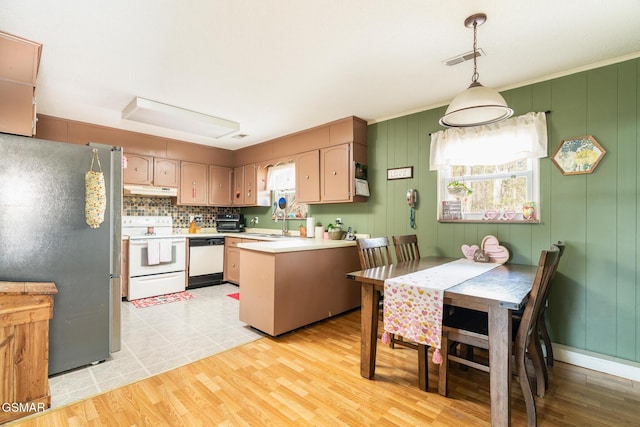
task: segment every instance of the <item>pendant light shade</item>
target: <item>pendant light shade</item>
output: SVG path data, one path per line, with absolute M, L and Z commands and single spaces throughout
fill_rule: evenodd
M 471 85 L 463 92 L 457 95 L 450 104 L 446 111 L 445 115 L 441 118 L 439 122 L 442 126 L 451 127 L 469 127 L 490 124 L 513 116 L 513 110 L 509 108 L 505 100 L 496 90 L 485 87 L 478 82 L 477 61 L 477 26 L 483 24 L 486 20 L 486 14 L 476 14 L 469 17 L 465 20 L 465 26 L 474 28 L 474 42 L 473 49 L 474 71 Z
M 485 87 L 478 82 L 474 82 L 463 92 L 457 95 L 450 104 L 446 111 L 445 115 L 440 119 L 440 125 L 450 127 L 466 127 L 482 125 L 493 123 L 513 116 L 513 110 L 507 106 L 507 104 L 503 97 L 496 91 L 490 88 Z

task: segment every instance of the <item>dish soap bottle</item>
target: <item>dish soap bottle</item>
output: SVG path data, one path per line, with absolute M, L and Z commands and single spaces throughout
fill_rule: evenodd
M 194 234 L 198 232 L 195 219 L 191 221 L 189 228 L 189 232 L 190 234 Z

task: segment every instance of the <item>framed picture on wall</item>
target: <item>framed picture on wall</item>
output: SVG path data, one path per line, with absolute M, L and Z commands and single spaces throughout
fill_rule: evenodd
M 387 180 L 404 179 L 413 178 L 413 166 L 407 166 L 409 167 L 393 168 L 387 169 Z
M 598 143 L 594 137 L 590 135 L 563 139 L 561 143 L 556 149 L 550 158 L 563 175 L 584 174 L 592 173 L 595 169 L 606 153 L 606 150 Z

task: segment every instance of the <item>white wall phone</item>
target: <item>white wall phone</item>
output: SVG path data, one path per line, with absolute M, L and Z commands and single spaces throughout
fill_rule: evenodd
M 413 189 L 408 189 L 406 195 L 408 205 L 413 208 L 416 205 L 417 201 L 417 190 Z

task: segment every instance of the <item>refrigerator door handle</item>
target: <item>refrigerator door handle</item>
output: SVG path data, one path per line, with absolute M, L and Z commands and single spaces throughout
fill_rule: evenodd
M 121 304 L 122 299 L 121 278 L 121 274 L 110 274 L 110 283 L 111 287 L 110 291 L 111 299 L 110 322 L 110 352 L 113 353 L 121 350 Z

